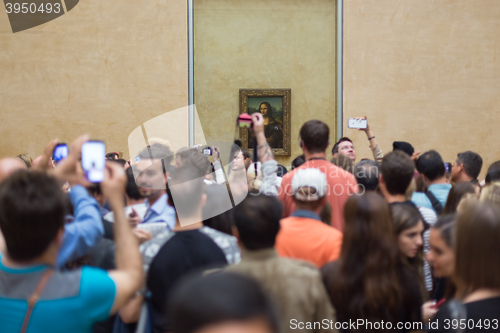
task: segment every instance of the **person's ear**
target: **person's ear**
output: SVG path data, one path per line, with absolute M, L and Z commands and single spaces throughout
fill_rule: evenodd
M 305 145 L 303 140 L 300 141 L 300 146 L 304 153 L 305 151 L 306 153 L 307 149 Z
M 200 207 L 204 207 L 206 205 L 207 199 L 207 194 L 203 193 L 205 194 L 202 194 L 200 202 Z
M 428 187 L 430 182 L 428 178 L 428 176 L 427 178 L 424 174 L 420 174 L 422 175 L 422 179 L 424 183 L 426 186 L 427 187 Z

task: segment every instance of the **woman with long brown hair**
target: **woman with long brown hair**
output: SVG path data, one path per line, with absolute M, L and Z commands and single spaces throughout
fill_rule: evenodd
M 453 275 L 455 267 L 455 257 L 454 238 L 456 219 L 456 214 L 441 216 L 435 224 L 431 227 L 429 240 L 430 248 L 426 255 L 426 259 L 432 266 L 435 278 L 435 285 L 431 297 L 431 301 L 424 303 L 422 310 L 424 322 L 433 317 L 442 303 L 447 299 L 452 298 L 455 292 L 455 287 L 451 279 Z
M 326 264 L 322 269 L 323 279 L 333 305 L 336 310 L 338 321 L 342 323 L 362 319 L 367 321 L 379 323 L 383 320 L 387 325 L 378 329 L 367 326 L 358 328 L 364 331 L 397 330 L 396 322 L 420 322 L 420 308 L 422 301 L 419 282 L 412 270 L 403 260 L 398 247 L 389 206 L 382 197 L 374 193 L 368 193 L 362 196 L 354 195 L 347 202 L 344 209 L 345 227 L 342 248 L 340 257 L 337 261 Z M 351 331 L 349 327 L 342 327 L 343 332 Z M 400 331 L 406 330 L 399 327 Z
M 458 205 L 463 197 L 467 194 L 476 194 L 476 186 L 469 182 L 462 182 L 454 185 L 451 189 L 448 196 L 445 206 L 443 210 L 442 215 L 452 214 L 457 212 Z
M 424 282 L 423 266 L 424 262 L 423 255 L 423 233 L 427 226 L 423 221 L 423 219 L 416 207 L 403 203 L 396 203 L 391 205 L 392 214 L 394 226 L 394 231 L 397 238 L 398 246 L 403 257 L 406 261 L 414 270 L 416 276 L 420 282 L 421 286 L 422 296 L 424 300 L 428 297 Z M 428 279 L 433 279 L 430 275 Z
M 455 267 L 453 277 L 457 290 L 454 298 L 463 304 L 457 312 L 456 302 L 448 302 L 443 305 L 435 316 L 434 321 L 438 323 L 436 331 L 442 331 L 450 328 L 454 330 L 459 329 L 458 325 L 454 325 L 453 319 L 459 319 L 454 322 L 466 327 L 459 327 L 464 332 L 474 332 L 493 331 L 497 332 L 500 328 L 500 262 L 498 258 L 500 251 L 500 209 L 497 205 L 487 202 L 469 203 L 458 216 L 456 224 L 455 247 Z M 452 326 L 445 327 L 448 321 Z

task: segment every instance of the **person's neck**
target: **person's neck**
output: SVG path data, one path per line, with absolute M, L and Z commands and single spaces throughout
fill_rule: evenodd
M 13 260 L 6 253 L 1 259 L 3 264 L 8 267 L 15 268 L 21 268 L 31 266 L 45 265 L 52 266 L 56 266 L 57 258 L 57 253 L 52 253 L 49 248 L 45 253 L 38 257 L 32 260 L 26 261 L 21 262 Z
M 179 219 L 177 215 L 176 221 L 176 224 L 173 230 L 174 231 L 181 231 L 194 230 L 202 228 L 204 226 L 202 220 L 202 213 L 201 209 L 198 209 L 192 216 L 184 217 L 183 216 L 182 222 L 182 226 Z
M 402 202 L 406 201 L 406 196 L 403 194 L 396 194 L 394 195 L 388 192 L 387 188 L 385 185 L 385 183 L 380 182 L 379 186 L 380 190 L 380 191 L 386 202 L 390 204 L 393 203 Z
M 148 204 L 151 206 L 152 205 L 160 198 L 166 193 L 166 191 L 162 191 L 158 196 L 152 196 L 148 197 Z
M 317 214 L 315 215 L 320 215 L 322 210 L 324 206 L 321 206 L 316 209 L 315 210 L 310 208 L 310 207 L 305 205 L 297 204 L 297 200 L 295 210 L 302 210 L 311 212 Z
M 479 301 L 486 299 L 497 297 L 500 297 L 500 289 L 481 288 L 477 290 L 476 290 L 465 297 L 463 302 L 465 303 L 469 303 Z
M 326 152 L 319 152 L 313 153 L 305 152 L 304 150 L 304 153 L 306 161 L 308 161 L 312 159 L 326 159 Z
M 430 182 L 428 186 L 429 187 L 430 185 L 443 184 L 448 184 L 447 180 L 445 176 L 442 177 Z
M 395 203 L 397 203 L 406 201 L 406 199 L 405 195 L 400 194 L 396 195 L 393 195 L 386 192 L 387 193 L 383 193 L 383 195 L 388 204 Z
M 455 183 L 465 182 L 469 182 L 473 180 L 473 178 L 469 176 L 464 172 L 462 173 L 461 173 L 459 178 L 457 182 Z

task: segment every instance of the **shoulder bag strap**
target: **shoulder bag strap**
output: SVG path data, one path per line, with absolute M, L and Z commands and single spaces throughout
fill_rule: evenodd
M 33 309 L 45 287 L 51 276 L 53 272 L 53 270 L 51 269 L 47 269 L 42 276 L 33 294 L 29 297 L 28 302 L 28 308 L 25 315 L 21 331 L 19 332 L 24 333 L 25 333 L 27 329 L 28 325 Z
M 430 190 L 425 193 L 431 203 L 433 208 L 439 216 L 443 210 L 443 207 L 441 203 L 439 201 Z

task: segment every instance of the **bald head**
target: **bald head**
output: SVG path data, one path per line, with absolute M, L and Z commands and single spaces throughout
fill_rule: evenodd
M 19 159 L 15 158 L 2 158 L 4 159 L 0 159 L 0 183 L 6 178 L 13 173 L 18 170 L 23 169 L 27 169 L 27 168 L 26 164 Z

